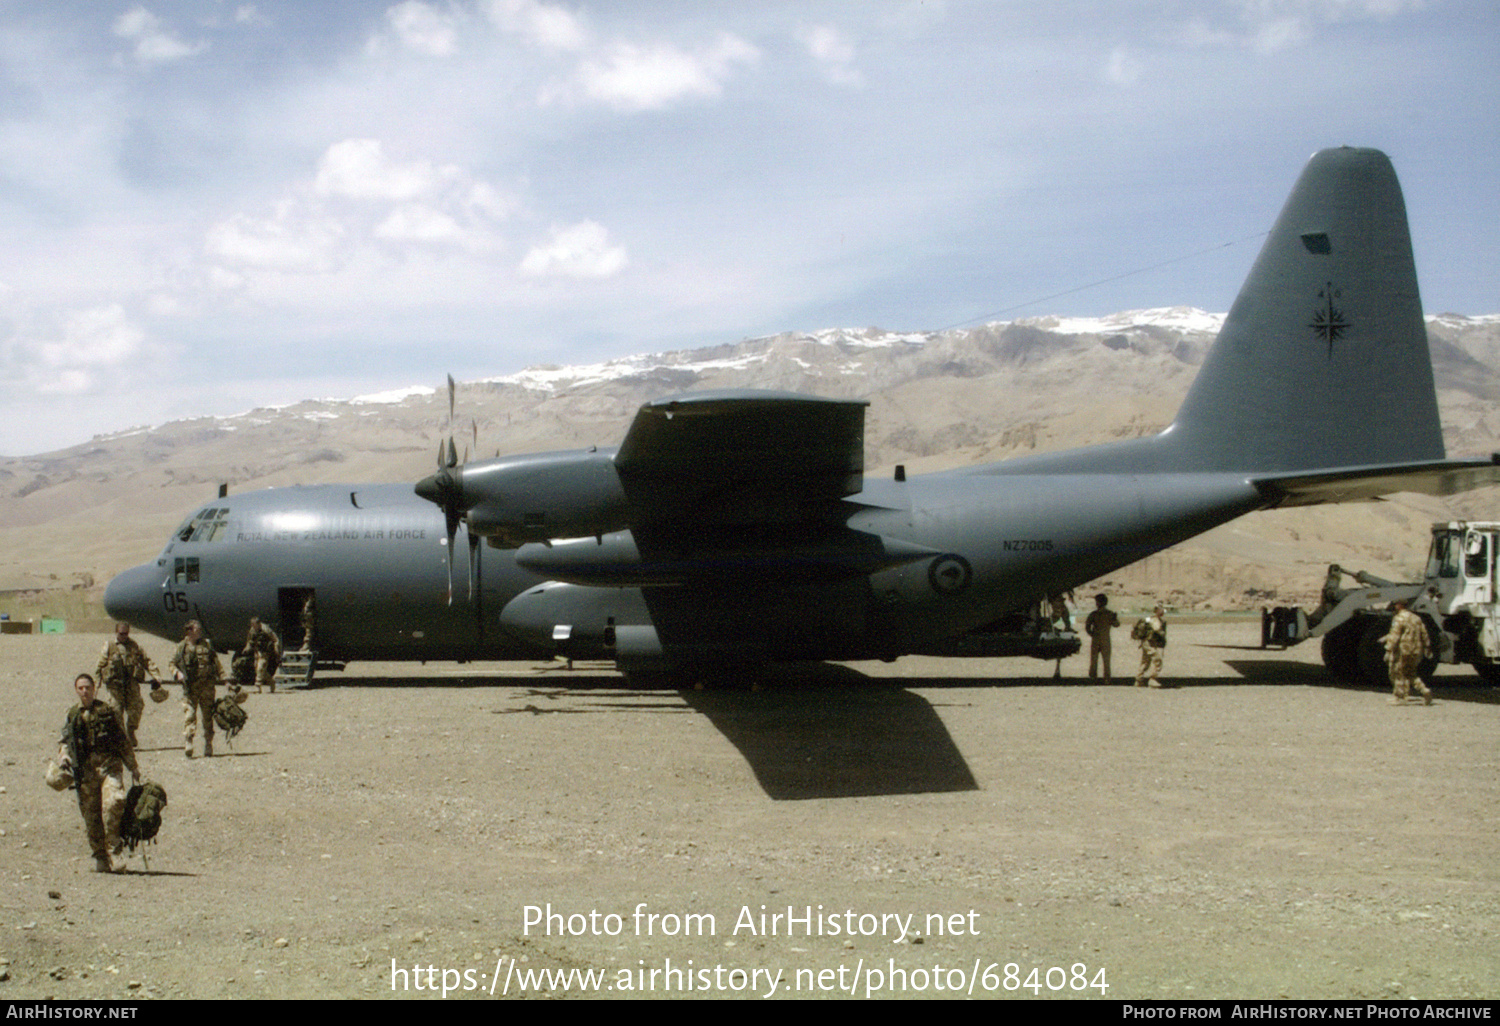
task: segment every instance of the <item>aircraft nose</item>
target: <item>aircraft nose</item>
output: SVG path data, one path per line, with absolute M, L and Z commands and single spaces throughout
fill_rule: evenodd
M 154 564 L 143 564 L 123 571 L 112 580 L 106 588 L 104 596 L 105 609 L 111 618 L 165 637 L 165 624 L 162 583 L 168 571 Z

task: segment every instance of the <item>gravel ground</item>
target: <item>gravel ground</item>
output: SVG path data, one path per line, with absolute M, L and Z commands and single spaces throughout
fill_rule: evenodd
M 1312 648 L 1259 652 L 1255 623 L 1174 623 L 1164 690 L 1051 679 L 1051 665 L 1025 660 L 928 661 L 790 668 L 755 686 L 692 691 L 634 689 L 602 666 L 355 664 L 311 691 L 251 697 L 247 731 L 213 760 L 183 759 L 178 701 L 147 706 L 140 760 L 171 796 L 160 841 L 119 876 L 94 874 L 74 802 L 41 783 L 78 669 L 93 669 L 104 635 L 0 636 L 0 676 L 10 700 L 0 739 L 0 998 L 434 998 L 448 982 L 450 998 L 602 994 L 806 996 L 976 996 L 1152 998 L 1496 998 L 1500 992 L 1500 859 L 1496 859 L 1500 694 L 1445 669 L 1434 707 L 1391 708 L 1381 693 L 1329 684 Z M 159 664 L 168 646 L 145 642 Z

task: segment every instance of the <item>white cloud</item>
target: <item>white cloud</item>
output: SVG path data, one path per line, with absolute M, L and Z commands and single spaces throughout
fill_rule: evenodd
M 440 57 L 450 56 L 458 51 L 458 26 L 456 17 L 452 11 L 444 12 L 420 0 L 406 0 L 387 10 L 386 17 L 398 40 L 409 49 L 427 56 Z
M 374 237 L 395 242 L 415 242 L 427 244 L 448 243 L 470 246 L 468 235 L 454 218 L 443 212 L 423 204 L 406 204 L 395 208 L 374 230 Z
M 207 42 L 187 43 L 162 27 L 161 20 L 142 6 L 136 6 L 123 14 L 116 20 L 113 30 L 116 36 L 134 42 L 134 56 L 141 64 L 154 64 L 171 62 L 195 55 L 206 50 L 208 46 Z
M 760 50 L 739 36 L 726 32 L 704 46 L 686 48 L 666 41 L 595 40 L 581 16 L 559 5 L 532 0 L 480 0 L 480 7 L 495 27 L 556 58 L 577 59 L 577 65 L 560 80 L 545 84 L 539 91 L 540 102 L 570 104 L 600 103 L 629 113 L 660 109 L 684 100 L 718 97 L 735 69 L 759 61 Z M 832 38 L 820 38 L 828 71 L 849 81 L 851 69 L 839 68 L 838 46 Z
M 236 212 L 208 230 L 203 248 L 211 263 L 210 280 L 220 287 L 241 288 L 245 274 L 261 270 L 290 274 L 328 274 L 346 269 L 360 255 L 383 259 L 369 248 L 377 242 L 385 257 L 403 245 L 461 249 L 472 254 L 490 254 L 502 248 L 494 225 L 514 213 L 519 204 L 486 182 L 473 179 L 456 166 L 422 161 L 396 161 L 387 156 L 379 139 L 346 139 L 330 146 L 318 161 L 311 179 L 295 185 L 266 217 Z
M 541 3 L 536 0 L 485 0 L 482 6 L 493 23 L 503 30 L 518 34 L 529 42 L 546 50 L 571 52 L 583 50 L 588 41 L 588 32 L 579 17 L 559 6 Z
M 340 263 L 339 251 L 345 240 L 345 232 L 338 223 L 328 218 L 302 212 L 293 203 L 282 203 L 270 218 L 255 218 L 242 214 L 234 215 L 211 228 L 207 234 L 205 250 L 214 261 L 232 268 L 253 269 L 300 273 L 330 270 Z
M 551 243 L 533 248 L 526 256 L 518 269 L 525 274 L 538 277 L 559 276 L 578 278 L 607 278 L 619 273 L 629 262 L 624 246 L 610 246 L 607 229 L 595 222 L 586 220 L 572 226 L 553 230 Z
M 720 95 L 724 83 L 738 66 L 755 63 L 760 52 L 748 42 L 726 33 L 710 46 L 697 53 L 689 53 L 669 44 L 642 46 L 624 42 L 613 44 L 602 57 L 585 60 L 579 68 L 576 83 L 585 97 L 622 110 L 633 112 L 660 109 L 685 98 L 711 98 Z
M 800 26 L 795 34 L 798 40 L 813 58 L 828 81 L 840 86 L 857 87 L 864 85 L 863 75 L 854 67 L 855 49 L 852 43 L 832 25 Z
M 431 192 L 445 175 L 452 175 L 452 168 L 440 172 L 427 162 L 397 163 L 386 158 L 380 141 L 366 138 L 345 140 L 331 146 L 319 161 L 314 187 L 320 195 L 369 200 L 410 200 Z
M 131 321 L 120 303 L 107 305 L 73 311 L 64 315 L 62 324 L 51 339 L 14 338 L 6 348 L 10 359 L 15 360 L 29 390 L 43 395 L 76 395 L 92 391 L 106 374 L 116 378 L 132 359 L 140 355 L 146 334 Z

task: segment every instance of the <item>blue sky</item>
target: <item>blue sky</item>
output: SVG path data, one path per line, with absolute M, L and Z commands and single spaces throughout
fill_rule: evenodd
M 903 330 L 937 329 L 991 316 L 1090 315 L 1171 304 L 1225 311 L 1302 164 L 1315 149 L 1348 143 L 1390 152 L 1405 186 L 1426 309 L 1473 314 L 1500 312 L 1500 9 L 1490 0 L 1052 0 L 551 3 L 540 0 L 287 0 L 109 3 L 0 1 L 0 454 L 45 452 L 130 426 L 293 401 L 500 375 L 537 363 L 579 363 L 794 330 L 870 325 Z M 1079 287 L 1157 264 L 1167 265 L 1089 289 Z

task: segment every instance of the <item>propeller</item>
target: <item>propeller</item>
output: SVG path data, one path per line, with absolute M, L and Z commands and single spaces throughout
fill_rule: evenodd
M 449 374 L 447 378 L 449 411 L 447 440 L 439 442 L 436 473 L 421 481 L 414 487 L 417 494 L 438 506 L 444 513 L 446 534 L 445 555 L 448 579 L 447 602 L 451 607 L 453 595 L 452 551 L 454 546 L 458 525 L 464 513 L 460 505 L 462 498 L 462 474 L 452 433 L 452 425 L 455 396 L 455 382 Z
M 448 582 L 446 603 L 451 607 L 453 600 L 453 563 L 457 529 L 466 514 L 463 505 L 463 465 L 459 461 L 453 431 L 456 385 L 450 373 L 447 377 L 448 401 L 448 428 L 446 440 L 439 443 L 436 472 L 415 485 L 415 493 L 436 505 L 443 511 L 445 523 L 445 559 Z M 483 630 L 482 597 L 478 583 L 482 567 L 478 548 L 480 537 L 469 533 L 469 598 L 475 603 L 481 634 Z M 477 449 L 477 422 L 471 420 L 471 432 Z M 467 463 L 470 449 L 466 443 L 463 463 Z

